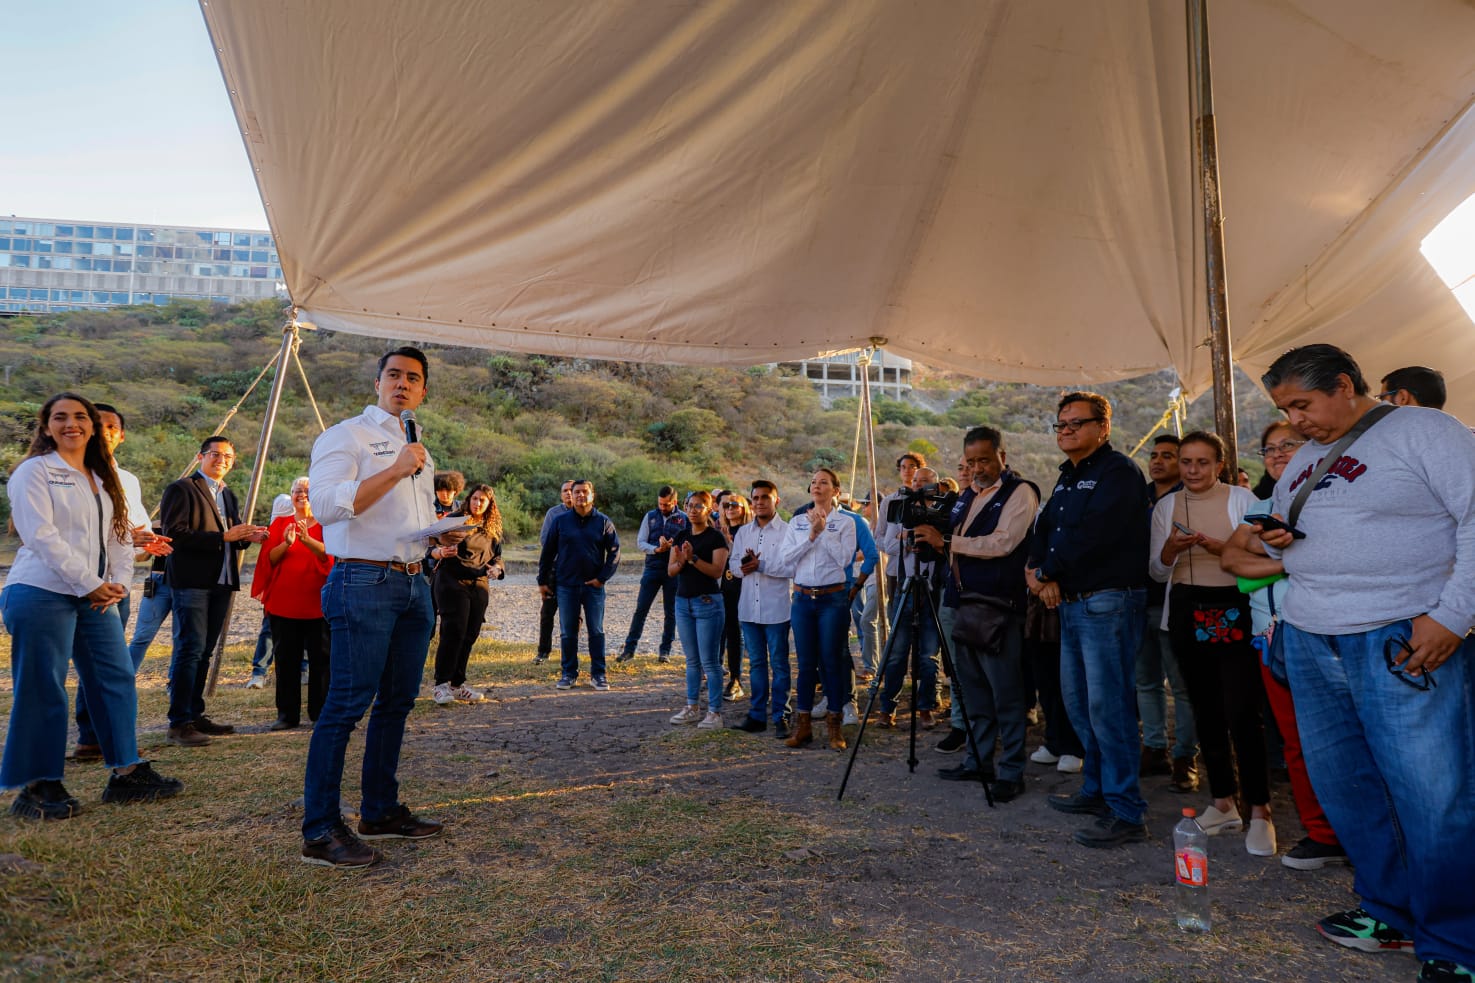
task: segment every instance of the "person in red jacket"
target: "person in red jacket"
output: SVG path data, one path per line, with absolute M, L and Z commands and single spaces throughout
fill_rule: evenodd
M 327 627 L 321 606 L 321 591 L 334 562 L 324 547 L 322 527 L 313 517 L 308 495 L 309 478 L 300 476 L 291 484 L 292 514 L 273 519 L 258 564 L 252 594 L 260 599 L 270 620 L 276 670 L 276 704 L 279 718 L 270 726 L 273 731 L 293 729 L 301 723 L 301 666 L 305 657 L 308 668 L 308 719 L 315 720 L 326 696 L 329 659 Z

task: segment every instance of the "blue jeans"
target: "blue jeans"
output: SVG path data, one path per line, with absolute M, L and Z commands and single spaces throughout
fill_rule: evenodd
M 723 632 L 725 621 L 725 609 L 721 593 L 676 598 L 675 621 L 685 658 L 686 702 L 689 707 L 698 705 L 701 681 L 705 673 L 707 683 L 709 712 L 717 712 L 721 710 L 723 681 Z
M 1413 937 L 1419 960 L 1444 959 L 1475 967 L 1475 907 L 1469 888 L 1475 878 L 1475 740 L 1475 646 L 1468 640 L 1431 675 L 1437 684 L 1426 692 L 1401 681 L 1388 670 L 1383 647 L 1390 638 L 1408 639 L 1411 625 L 1407 619 L 1375 630 L 1345 635 L 1317 635 L 1283 624 L 1285 654 L 1303 752 L 1313 788 L 1355 868 L 1354 887 L 1370 914 Z
M 275 648 L 271 643 L 271 622 L 269 617 L 263 617 L 252 660 L 252 675 L 265 677 L 269 668 L 273 663 Z
M 623 647 L 623 653 L 630 656 L 634 655 L 641 639 L 649 612 L 658 593 L 662 596 L 664 619 L 659 654 L 663 656 L 670 655 L 676 632 L 675 609 L 677 578 L 668 575 L 664 564 L 659 568 L 646 567 L 642 573 L 636 607 Z
M 435 621 L 426 578 L 366 564 L 340 562 L 335 564 L 321 593 L 323 610 L 331 633 L 328 692 L 311 737 L 305 770 L 303 836 L 307 839 L 323 838 L 341 821 L 340 792 L 346 749 L 352 730 L 373 704 L 366 730 L 361 782 L 361 818 L 372 822 L 384 819 L 400 805 L 397 769 L 407 716 L 417 698 Z
M 1174 698 L 1174 744 L 1172 754 L 1173 758 L 1193 758 L 1198 752 L 1195 721 L 1189 694 L 1178 665 L 1168 632 L 1159 629 L 1163 611 L 1162 604 L 1147 607 L 1146 622 L 1135 664 L 1136 706 L 1141 721 L 1142 745 L 1161 750 L 1167 748 L 1165 675 Z
M 789 712 L 789 694 L 791 686 L 791 672 L 789 639 L 790 625 L 787 621 L 776 625 L 741 622 L 744 641 L 749 657 L 750 705 L 748 716 L 756 720 L 780 722 Z
M 898 697 L 911 666 L 913 635 L 911 620 L 915 594 L 903 601 L 899 617 L 896 622 L 894 633 L 889 641 L 880 697 L 881 710 L 888 713 L 895 712 Z M 924 609 L 919 612 L 919 627 L 916 639 L 918 663 L 917 692 L 917 709 L 930 711 L 937 707 L 937 689 L 939 642 L 938 629 L 931 612 Z
M 141 601 L 129 651 L 134 665 L 141 666 L 148 649 L 166 618 L 170 617 L 172 606 L 172 592 L 161 573 L 154 572 L 149 574 L 149 579 L 153 583 L 154 597 L 144 597 Z
M 848 636 L 849 602 L 844 590 L 812 597 L 796 590 L 791 599 L 791 625 L 798 669 L 796 701 L 798 711 L 806 713 L 812 710 L 816 682 L 821 686 L 830 712 L 839 712 L 849 699 L 851 667 L 847 643 Z
M 1061 691 L 1069 719 L 1085 750 L 1081 794 L 1103 798 L 1116 816 L 1135 825 L 1143 822 L 1146 806 L 1139 788 L 1140 746 L 1136 723 L 1134 667 L 1145 619 L 1145 589 L 1099 591 L 1084 599 L 1061 604 Z
M 872 577 L 851 603 L 850 612 L 860 645 L 862 666 L 867 673 L 876 673 L 880 659 L 880 639 L 876 582 Z
M 85 688 L 79 685 L 76 692 L 75 717 L 78 727 L 78 745 L 98 745 L 98 736 L 91 722 L 91 716 L 86 704 Z M 125 596 L 116 606 L 120 627 L 126 631 L 131 605 L 131 596 Z M 135 677 L 141 660 L 133 663 Z
M 606 596 L 605 588 L 586 585 L 571 587 L 560 585 L 555 588 L 558 604 L 561 647 L 561 668 L 563 676 L 572 680 L 578 677 L 578 661 L 577 656 L 579 617 L 581 611 L 588 635 L 590 670 L 591 677 L 605 677 L 606 671 L 605 635 L 603 621 Z
M 69 660 L 75 663 L 81 689 L 89 694 L 105 762 L 115 769 L 139 763 L 136 739 L 136 690 L 116 605 L 98 613 L 84 599 L 23 584 L 11 584 L 0 595 L 0 614 L 11 637 L 13 699 L 3 756 L 0 760 L 0 788 L 17 788 L 39 780 L 62 780 L 65 761 L 69 706 L 65 683 Z
M 209 660 L 219 638 L 231 600 L 232 591 L 224 587 L 198 589 L 176 588 L 172 590 L 173 652 L 169 669 L 169 701 L 168 718 L 171 729 L 181 727 L 205 715 L 204 692 L 208 676 Z

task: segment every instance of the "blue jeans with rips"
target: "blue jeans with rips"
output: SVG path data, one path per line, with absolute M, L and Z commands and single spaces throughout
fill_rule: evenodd
M 623 647 L 623 654 L 630 656 L 634 655 L 642 637 L 648 615 L 658 593 L 662 597 L 664 620 L 658 653 L 669 657 L 676 635 L 675 604 L 676 600 L 677 578 L 669 575 L 664 566 L 660 568 L 646 567 L 642 573 L 635 611 Z
M 168 719 L 170 728 L 178 728 L 205 715 L 204 692 L 207 682 L 209 661 L 220 635 L 233 592 L 225 587 L 190 589 L 175 587 L 172 592 L 173 640 L 174 644 L 169 671 L 169 697 Z
M 812 597 L 799 591 L 793 592 L 791 604 L 791 625 L 798 669 L 796 701 L 798 711 L 808 713 L 813 707 L 813 696 L 817 682 L 821 686 L 830 712 L 839 712 L 849 698 L 851 667 L 847 644 L 849 612 L 849 602 L 845 590 Z
M 750 701 L 748 716 L 756 720 L 779 722 L 788 714 L 791 683 L 790 647 L 789 642 L 790 623 L 768 624 L 741 622 L 743 637 L 749 655 Z
M 373 704 L 364 736 L 361 818 L 372 822 L 384 819 L 400 805 L 397 772 L 406 719 L 418 695 L 435 619 L 426 578 L 368 564 L 342 562 L 335 564 L 322 591 L 322 606 L 332 636 L 328 691 L 311 737 L 305 769 L 303 838 L 322 839 L 341 821 L 340 794 L 346 748 L 353 729 Z
M 677 597 L 675 622 L 685 657 L 686 702 L 689 707 L 698 705 L 702 680 L 705 675 L 708 691 L 708 708 L 711 713 L 721 710 L 723 682 L 723 631 L 725 623 L 725 610 L 722 594 L 716 593 L 687 597 Z
M 1355 869 L 1354 887 L 1368 913 L 1413 937 L 1419 960 L 1446 959 L 1468 967 L 1475 966 L 1475 908 L 1469 889 L 1475 881 L 1475 824 L 1475 645 L 1468 640 L 1431 675 L 1436 685 L 1424 691 L 1389 670 L 1384 647 L 1410 637 L 1411 621 L 1403 620 L 1377 629 L 1342 635 L 1316 635 L 1282 623 L 1281 630 L 1303 754 L 1314 791 Z
M 561 650 L 561 675 L 573 681 L 578 675 L 578 633 L 581 614 L 587 630 L 589 651 L 590 675 L 595 678 L 604 677 L 606 673 L 606 639 L 603 623 L 606 595 L 604 587 L 594 587 L 586 584 L 574 587 L 556 586 L 556 595 L 558 604 Z
M 1195 721 L 1189 695 L 1168 632 L 1160 629 L 1163 607 L 1156 605 L 1147 607 L 1146 621 L 1135 664 L 1136 702 L 1141 724 L 1143 746 L 1165 750 L 1167 746 L 1166 721 L 1167 712 L 1165 678 L 1174 696 L 1174 742 L 1172 752 L 1173 758 L 1193 758 L 1198 752 Z
M 1139 785 L 1140 748 L 1136 720 L 1134 681 L 1135 660 L 1145 622 L 1145 589 L 1137 588 L 1099 591 L 1086 598 L 1061 604 L 1061 689 L 1067 715 L 1084 748 L 1081 795 L 1103 797 L 1114 814 L 1129 823 L 1142 824 L 1146 807 Z
M 90 694 L 95 725 L 106 765 L 116 769 L 140 762 L 136 740 L 136 694 L 133 675 L 116 606 L 94 612 L 86 599 L 23 584 L 10 584 L 0 594 L 0 614 L 11 637 L 13 699 L 3 756 L 0 760 L 0 788 L 18 788 L 39 780 L 62 780 L 65 762 L 69 704 L 65 684 L 69 661 L 76 665 L 81 690 Z

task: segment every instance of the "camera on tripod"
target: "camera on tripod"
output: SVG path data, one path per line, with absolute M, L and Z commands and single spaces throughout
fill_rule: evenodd
M 888 504 L 885 518 L 888 523 L 898 524 L 910 533 L 921 526 L 929 526 L 945 536 L 950 532 L 952 511 L 959 497 L 958 493 L 947 489 L 936 482 L 914 489 L 902 489 L 897 497 Z M 926 543 L 917 543 L 914 536 L 908 535 L 908 542 L 916 548 L 916 556 L 923 561 L 941 559 L 941 553 Z

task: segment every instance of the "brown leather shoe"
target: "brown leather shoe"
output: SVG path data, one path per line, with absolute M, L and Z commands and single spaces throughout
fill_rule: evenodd
M 828 747 L 833 750 L 844 750 L 848 747 L 843 734 L 843 715 L 839 713 L 827 713 L 826 718 L 828 733 Z
M 101 745 L 77 743 L 72 760 L 79 763 L 96 762 L 104 760 Z
M 932 729 L 936 724 L 936 720 L 932 711 L 928 710 L 920 710 L 918 713 L 918 726 L 922 729 Z
M 169 728 L 167 734 L 167 744 L 184 747 L 199 747 L 206 746 L 212 743 L 212 739 L 201 732 L 191 723 L 175 728 Z
M 303 863 L 346 869 L 360 869 L 369 866 L 382 858 L 381 854 L 358 839 L 341 822 L 325 838 L 318 840 L 304 840 L 300 858 Z
M 206 716 L 202 715 L 193 721 L 194 728 L 200 733 L 211 736 L 221 736 L 233 734 L 235 730 L 234 726 L 215 723 Z
M 1172 760 L 1171 771 L 1171 786 L 1174 791 L 1186 793 L 1196 791 L 1200 785 L 1194 757 L 1177 757 Z
M 1141 754 L 1139 774 L 1146 776 L 1169 775 L 1173 773 L 1173 765 L 1167 748 L 1158 748 L 1143 746 Z
M 358 825 L 358 836 L 365 840 L 387 839 L 392 838 L 421 839 L 438 835 L 444 828 L 442 823 L 421 819 L 413 815 L 406 806 L 400 805 L 387 816 L 380 820 L 372 822 L 361 819 Z
M 810 713 L 806 711 L 796 711 L 792 733 L 784 742 L 787 747 L 797 748 L 809 745 L 813 740 L 812 727 L 812 718 Z

